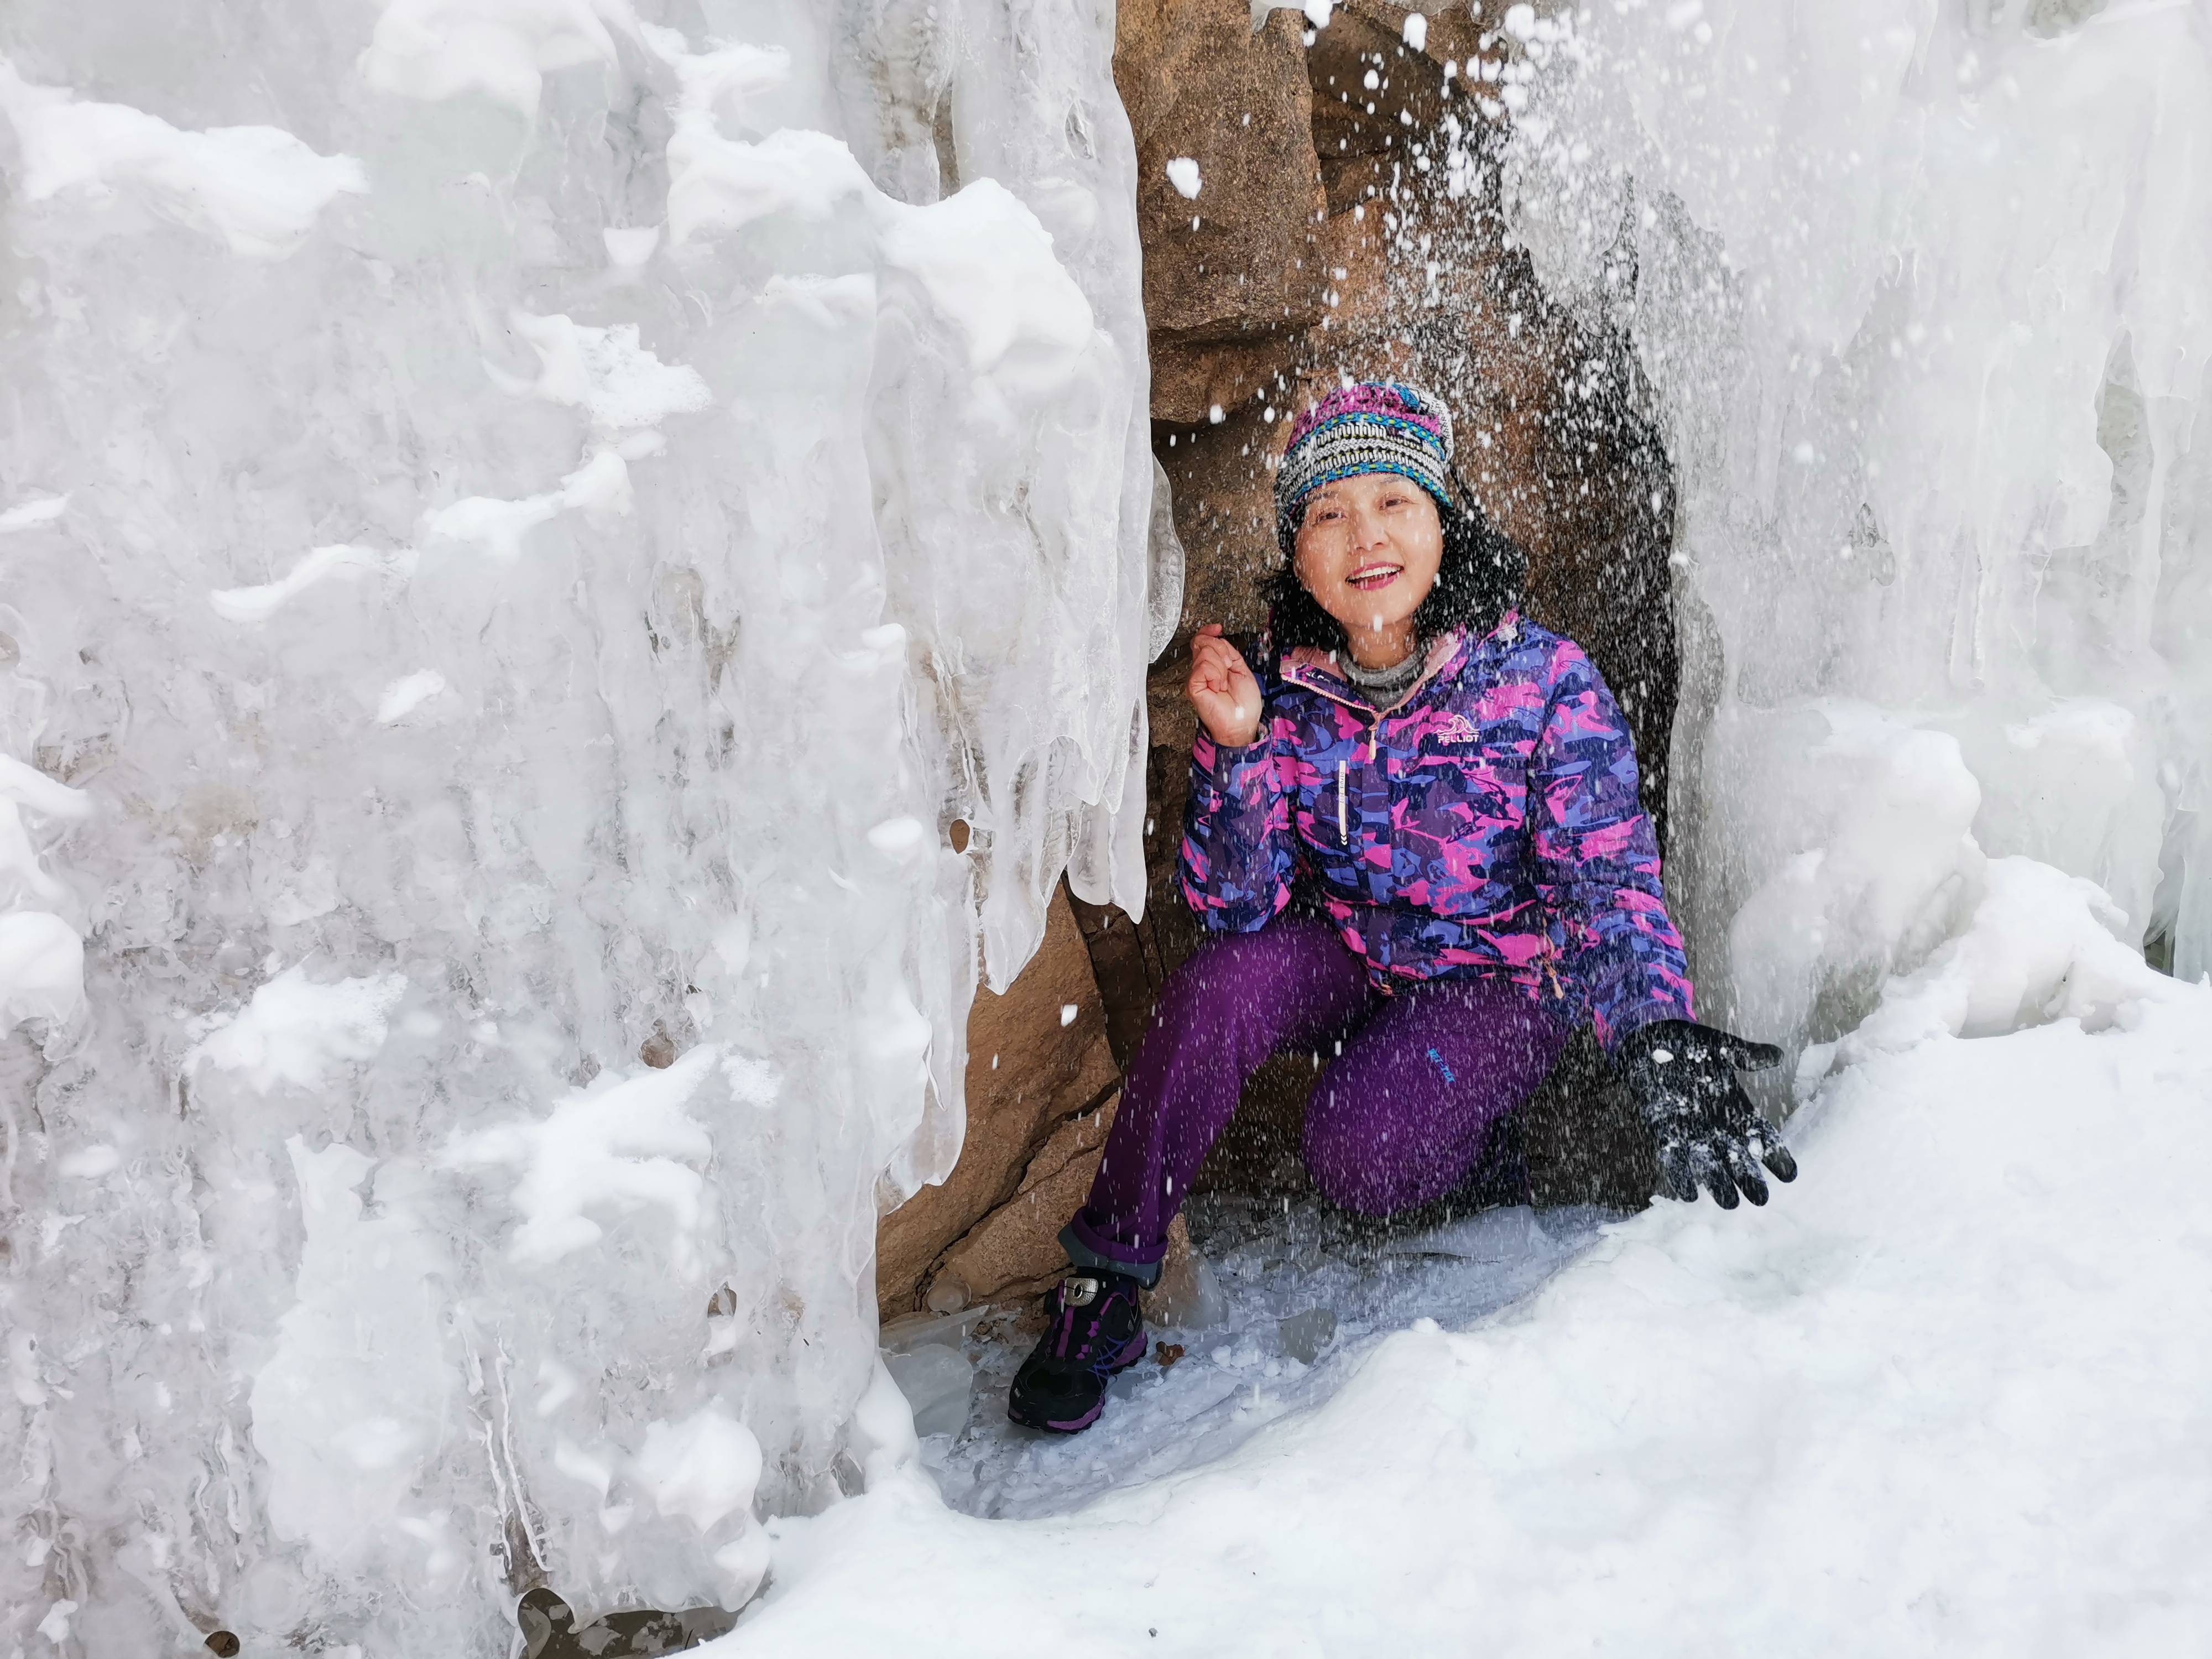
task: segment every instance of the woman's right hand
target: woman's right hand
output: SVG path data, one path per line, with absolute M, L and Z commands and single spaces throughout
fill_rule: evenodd
M 1198 716 L 1215 742 L 1224 747 L 1241 747 L 1254 742 L 1258 736 L 1263 702 L 1256 680 L 1238 650 L 1224 636 L 1220 624 L 1208 624 L 1199 630 L 1192 643 L 1192 667 L 1186 693 Z

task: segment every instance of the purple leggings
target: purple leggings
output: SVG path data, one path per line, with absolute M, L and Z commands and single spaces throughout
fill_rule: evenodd
M 1370 988 L 1364 967 L 1324 921 L 1285 916 L 1255 933 L 1214 935 L 1168 981 L 1132 1066 L 1088 1200 L 1061 1237 L 1078 1265 L 1122 1267 L 1149 1281 L 1164 1254 L 1167 1230 L 1205 1156 L 1235 1111 L 1245 1081 L 1272 1054 L 1286 1048 L 1341 1045 L 1319 1077 L 1304 1114 L 1303 1160 L 1322 1194 L 1344 1208 L 1379 1217 L 1426 1202 L 1452 1190 L 1478 1163 L 1494 1126 L 1534 1091 L 1558 1058 L 1567 1035 L 1561 1024 L 1514 985 L 1486 976 L 1426 981 L 1385 997 Z

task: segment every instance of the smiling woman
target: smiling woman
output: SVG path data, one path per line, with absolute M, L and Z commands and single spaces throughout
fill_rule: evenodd
M 1293 564 L 1298 583 L 1344 629 L 1350 657 L 1361 670 L 1386 670 L 1410 659 L 1415 642 L 1414 613 L 1427 597 L 1441 566 L 1443 538 L 1439 505 L 1426 491 L 1397 473 L 1362 474 L 1325 483 L 1310 499 L 1297 537 Z
M 1437 1199 L 1472 1177 L 1519 1185 L 1498 1127 L 1535 1091 L 1577 1027 L 1590 1024 L 1649 1122 L 1668 1189 L 1686 1200 L 1705 1188 L 1724 1208 L 1769 1196 L 1759 1165 L 1786 1182 L 1795 1168 L 1742 1091 L 1735 1068 L 1775 1064 L 1779 1051 L 1696 1024 L 1681 939 L 1668 912 L 1627 725 L 1583 648 L 1519 617 L 1522 551 L 1491 526 L 1452 467 L 1451 422 L 1438 403 L 1416 387 L 1384 383 L 1345 386 L 1297 418 L 1276 478 L 1278 531 L 1286 562 L 1273 586 L 1272 635 L 1251 659 L 1212 624 L 1194 637 L 1188 694 L 1199 719 L 1182 861 L 1182 892 L 1213 937 L 1169 980 L 1135 1059 L 1088 1200 L 1060 1235 L 1073 1270 L 1048 1299 L 1048 1331 L 1014 1380 L 1008 1411 L 1018 1423 L 1067 1433 L 1097 1420 L 1109 1377 L 1144 1352 L 1140 1292 L 1158 1279 L 1169 1227 L 1252 1072 L 1282 1048 L 1331 1052 L 1307 1107 L 1302 1155 L 1322 1195 L 1364 1215 L 1389 1215 Z

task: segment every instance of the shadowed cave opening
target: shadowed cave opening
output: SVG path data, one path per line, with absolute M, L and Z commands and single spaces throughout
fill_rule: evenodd
M 1666 848 L 1669 752 L 1680 672 L 1671 586 L 1674 477 L 1626 333 L 1638 276 L 1628 236 L 1592 293 L 1549 295 L 1509 225 L 1502 132 L 1443 64 L 1481 62 L 1470 18 L 1437 18 L 1417 52 L 1381 8 L 1344 9 L 1309 42 L 1299 15 L 1279 12 L 1244 43 L 1233 40 L 1241 10 L 1212 37 L 1191 8 L 1156 7 L 1124 22 L 1117 68 L 1138 137 L 1147 314 L 1152 329 L 1154 442 L 1185 556 L 1184 608 L 1175 641 L 1150 676 L 1146 919 L 1133 927 L 1119 912 L 1078 903 L 1117 1064 L 1133 1054 L 1160 983 L 1201 936 L 1173 885 L 1194 720 L 1182 692 L 1191 632 L 1207 621 L 1244 633 L 1265 625 L 1261 586 L 1280 562 L 1273 530 L 1272 472 L 1297 410 L 1341 377 L 1402 376 L 1442 396 L 1455 416 L 1458 465 L 1484 510 L 1529 553 L 1526 614 L 1583 644 L 1615 692 L 1636 737 L 1644 801 Z M 1648 1147 L 1588 1036 L 1577 1042 L 1518 1124 L 1539 1202 L 1640 1207 L 1651 1188 Z M 1297 1133 L 1316 1060 L 1288 1054 L 1263 1070 L 1200 1176 L 1200 1190 L 1302 1192 Z M 1166 162 L 1194 156 L 1206 183 L 1194 199 L 1174 189 Z

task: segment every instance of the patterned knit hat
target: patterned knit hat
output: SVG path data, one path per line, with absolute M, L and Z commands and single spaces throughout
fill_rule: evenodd
M 1346 386 L 1327 395 L 1297 419 L 1274 483 L 1279 528 L 1286 542 L 1293 537 L 1309 498 L 1327 483 L 1360 474 L 1391 471 L 1408 477 L 1427 490 L 1448 513 L 1453 507 L 1449 481 L 1453 423 L 1440 400 L 1418 387 L 1401 382 L 1366 382 Z

